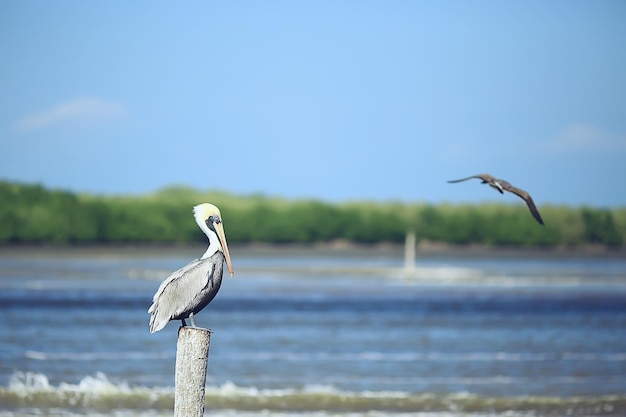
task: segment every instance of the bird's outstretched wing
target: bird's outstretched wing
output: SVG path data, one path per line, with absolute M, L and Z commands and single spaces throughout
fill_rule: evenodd
M 460 179 L 446 181 L 449 183 L 456 183 L 476 178 L 476 179 L 480 179 L 485 182 L 489 182 L 495 178 L 488 174 L 478 174 L 472 176 Z
M 513 186 L 508 183 L 501 183 L 503 189 L 512 193 L 518 196 L 523 199 L 526 203 L 530 211 L 533 216 L 537 221 L 539 223 L 543 225 L 544 223 L 537 208 L 536 207 L 533 200 L 528 192 Z
M 501 193 L 505 190 L 514 194 L 525 200 L 526 203 L 532 215 L 542 226 L 544 223 L 529 193 L 525 191 L 513 186 L 506 181 L 494 178 L 494 177 L 488 174 L 478 174 L 469 177 L 456 180 L 446 181 L 449 183 L 455 183 L 464 181 L 475 178 L 481 179 L 483 183 L 487 183 Z

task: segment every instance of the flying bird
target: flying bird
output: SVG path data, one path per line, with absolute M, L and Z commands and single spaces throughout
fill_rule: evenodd
M 528 192 L 513 186 L 507 181 L 495 178 L 488 174 L 479 174 L 472 176 L 456 180 L 446 181 L 449 183 L 455 183 L 464 181 L 475 178 L 482 180 L 481 184 L 487 184 L 498 191 L 502 194 L 506 191 L 513 193 L 523 199 L 526 203 L 531 213 L 538 223 L 544 224 L 539 212 L 535 205 L 533 200 Z
M 225 236 L 220 211 L 215 205 L 204 203 L 194 207 L 193 212 L 196 223 L 209 239 L 209 245 L 205 253 L 198 259 L 192 261 L 185 266 L 174 272 L 161 283 L 153 298 L 153 302 L 147 312 L 151 314 L 150 321 L 150 332 L 153 333 L 164 328 L 170 320 L 181 320 L 183 327 L 187 325 L 184 319 L 189 318 L 192 326 L 196 327 L 194 316 L 213 300 L 221 287 L 224 260 L 226 262 L 229 273 L 233 276 L 233 270 Z

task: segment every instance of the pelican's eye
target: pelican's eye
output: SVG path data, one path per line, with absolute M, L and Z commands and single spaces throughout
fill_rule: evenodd
M 219 217 L 217 216 L 213 216 L 213 215 L 208 218 L 207 222 L 209 222 L 217 224 L 221 223 L 221 221 Z

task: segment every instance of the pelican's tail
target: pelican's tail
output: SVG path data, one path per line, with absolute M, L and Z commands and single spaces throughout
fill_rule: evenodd
M 149 324 L 150 328 L 150 333 L 154 333 L 164 328 L 169 321 L 170 321 L 168 317 L 164 317 L 161 313 L 160 315 L 157 303 L 155 301 L 148 310 L 151 315 Z

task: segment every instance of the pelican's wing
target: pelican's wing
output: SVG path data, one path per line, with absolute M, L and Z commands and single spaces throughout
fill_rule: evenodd
M 503 189 L 517 195 L 525 201 L 530 211 L 533 216 L 539 223 L 543 225 L 544 223 L 537 208 L 536 207 L 533 200 L 528 192 L 525 191 L 511 185 L 511 184 L 504 182 L 506 183 L 501 183 Z
M 488 182 L 494 178 L 491 175 L 487 174 L 479 174 L 460 179 L 446 181 L 449 183 L 456 183 L 476 178 Z
M 153 333 L 163 328 L 172 318 L 177 316 L 189 308 L 194 299 L 208 284 L 213 274 L 214 264 L 206 259 L 199 259 L 191 262 L 182 268 L 174 272 L 165 280 L 161 284 L 153 298 L 153 303 L 147 311 L 151 314 L 150 323 L 150 331 Z

